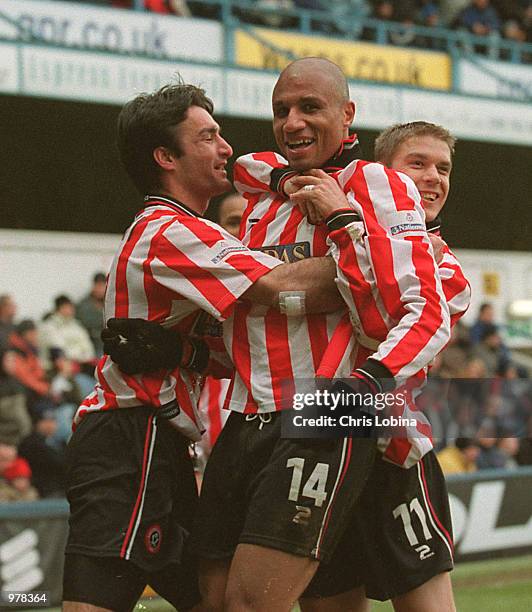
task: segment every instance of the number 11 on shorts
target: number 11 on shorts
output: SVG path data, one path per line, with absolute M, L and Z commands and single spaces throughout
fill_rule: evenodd
M 314 500 L 314 506 L 321 507 L 327 496 L 326 486 L 329 469 L 329 465 L 325 463 L 317 463 L 314 469 L 305 484 L 300 494 L 305 458 L 294 457 L 287 460 L 286 468 L 293 468 L 292 478 L 289 492 L 288 499 L 295 502 L 299 501 L 300 495 Z

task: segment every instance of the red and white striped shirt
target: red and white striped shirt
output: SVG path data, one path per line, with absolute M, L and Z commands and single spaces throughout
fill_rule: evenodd
M 471 287 L 464 274 L 461 265 L 454 254 L 445 242 L 442 249 L 442 259 L 438 264 L 438 270 L 451 317 L 451 328 L 464 315 L 470 305 L 471 297 Z
M 299 379 L 313 379 L 324 352 L 343 313 L 319 314 L 287 317 L 276 309 L 241 303 L 235 308 L 234 315 L 224 323 L 224 341 L 236 369 L 223 407 L 240 412 L 272 412 L 282 409 L 283 382 Z M 239 158 L 234 165 L 234 185 L 249 201 L 241 223 L 241 239 L 246 246 L 274 255 L 284 262 L 292 262 L 309 257 L 324 256 L 328 252 L 326 227 L 310 225 L 307 220 L 295 206 L 283 196 L 268 190 L 272 168 L 286 167 L 287 161 L 276 153 L 254 153 Z M 343 371 L 350 371 L 351 358 L 350 353 L 354 346 L 354 340 L 338 358 Z
M 207 376 L 204 382 L 198 404 L 200 416 L 205 428 L 205 433 L 202 440 L 202 445 L 210 451 L 214 445 L 229 415 L 229 411 L 223 409 L 223 404 L 230 382 L 228 379 L 218 379 L 211 376 Z
M 187 333 L 191 329 L 201 312 L 205 311 L 218 320 L 223 320 L 230 316 L 240 296 L 259 278 L 282 262 L 259 252 L 251 251 L 218 225 L 200 217 L 181 203 L 168 197 L 146 196 L 146 208 L 139 212 L 124 236 L 112 263 L 108 279 L 105 301 L 105 320 L 114 317 L 143 318 Z M 144 405 L 166 407 L 177 403 L 181 412 L 170 421 L 185 435 L 195 441 L 201 437 L 202 424 L 197 415 L 198 382 L 192 373 L 178 369 L 135 376 L 124 374 L 108 356 L 103 356 L 96 369 L 97 383 L 94 392 L 85 399 L 75 415 L 74 426 L 87 412 Z
M 363 222 L 333 233 L 329 242 L 338 262 L 340 283 L 344 297 L 351 310 L 350 317 L 343 313 L 288 318 L 275 312 L 257 313 L 236 309 L 233 321 L 225 322 L 227 344 L 238 372 L 225 406 L 239 411 L 277 410 L 282 408 L 275 391 L 286 380 L 312 377 L 317 373 L 331 378 L 348 376 L 354 367 L 362 365 L 370 356 L 382 362 L 398 380 L 411 377 L 424 379 L 423 369 L 447 342 L 449 331 L 449 314 L 426 232 L 424 214 L 416 187 L 408 177 L 386 169 L 380 164 L 358 161 L 339 173 L 339 180 Z M 306 256 L 324 255 L 327 251 L 326 228 L 309 225 L 298 209 L 279 195 L 270 192 L 270 176 L 273 168 L 286 167 L 287 161 L 273 152 L 245 155 L 235 165 L 235 186 L 248 198 L 249 204 L 242 223 L 243 241 L 252 248 L 263 248 L 286 258 L 297 249 Z M 407 440 L 408 452 L 390 453 L 388 458 L 407 468 L 432 448 L 430 427 L 428 423 Z M 266 346 L 266 354 L 260 379 L 256 374 L 255 364 Z M 310 317 L 326 322 L 326 332 L 322 334 Z M 245 339 L 244 343 L 232 340 L 236 325 L 238 330 L 234 338 Z M 345 241 L 345 250 L 340 249 L 333 236 L 341 243 Z M 351 284 L 349 276 L 354 271 L 357 281 Z M 347 278 L 342 272 L 345 265 L 348 270 Z M 390 440 L 381 445 L 384 451 Z

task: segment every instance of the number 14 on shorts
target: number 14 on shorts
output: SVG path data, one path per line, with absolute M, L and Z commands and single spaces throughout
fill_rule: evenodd
M 329 470 L 329 465 L 325 463 L 317 463 L 309 477 L 301 490 L 305 459 L 300 457 L 292 457 L 287 460 L 286 467 L 293 470 L 291 482 L 288 497 L 289 501 L 299 502 L 300 496 L 313 499 L 315 507 L 321 507 L 326 499 L 327 495 L 326 487 Z

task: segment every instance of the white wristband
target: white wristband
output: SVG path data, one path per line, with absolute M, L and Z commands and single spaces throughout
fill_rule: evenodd
M 305 304 L 306 296 L 305 291 L 284 291 L 279 293 L 279 308 L 281 313 L 290 316 L 303 316 L 306 312 Z

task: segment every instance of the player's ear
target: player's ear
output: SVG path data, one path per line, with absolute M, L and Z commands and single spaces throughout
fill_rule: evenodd
M 153 157 L 155 161 L 159 166 L 165 170 L 171 170 L 175 168 L 175 164 L 176 158 L 175 154 L 169 149 L 163 146 L 159 146 L 153 150 Z
M 344 103 L 343 113 L 344 117 L 344 128 L 349 128 L 354 120 L 356 108 L 355 107 L 355 103 L 352 101 L 348 101 Z

